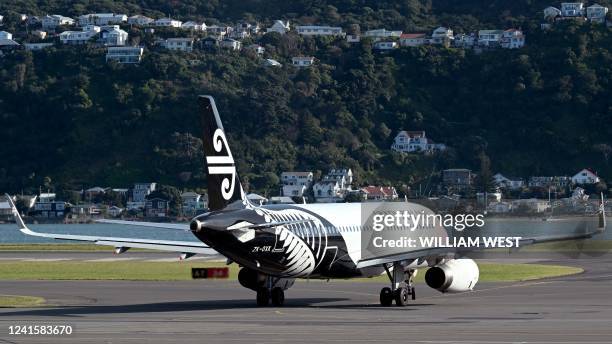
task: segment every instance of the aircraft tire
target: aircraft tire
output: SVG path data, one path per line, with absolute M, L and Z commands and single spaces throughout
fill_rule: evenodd
M 399 287 L 395 292 L 395 301 L 397 306 L 403 306 L 407 305 L 408 301 L 408 290 L 404 287 Z
M 271 296 L 272 305 L 279 307 L 283 306 L 284 304 L 285 298 L 283 289 L 278 287 L 276 287 L 272 289 Z
M 257 306 L 264 307 L 264 306 L 268 306 L 270 299 L 270 293 L 268 289 L 266 288 L 261 288 L 257 290 L 257 297 L 256 295 Z
M 389 287 L 385 287 L 381 289 L 380 296 L 380 302 L 381 306 L 387 307 L 392 305 L 393 299 L 393 293 Z

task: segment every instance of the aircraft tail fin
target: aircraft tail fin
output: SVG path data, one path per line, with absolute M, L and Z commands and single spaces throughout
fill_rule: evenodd
M 211 211 L 223 209 L 229 205 L 238 201 L 246 202 L 245 194 L 240 183 L 235 164 L 223 127 L 215 102 L 212 96 L 205 95 L 198 98 L 201 114 L 203 147 L 206 161 L 209 203 L 209 208 Z

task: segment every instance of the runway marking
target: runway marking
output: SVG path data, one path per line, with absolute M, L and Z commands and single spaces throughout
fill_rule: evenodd
M 129 257 L 127 258 L 105 258 L 89 260 L 85 260 L 85 262 L 105 262 L 122 261 L 126 261 L 135 260 L 138 258 L 133 258 Z
M 20 260 L 22 261 L 29 262 L 48 262 L 63 261 L 67 261 L 71 259 L 67 258 L 24 258 Z

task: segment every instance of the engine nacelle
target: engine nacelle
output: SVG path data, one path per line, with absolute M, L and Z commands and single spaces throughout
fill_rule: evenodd
M 428 269 L 425 275 L 425 280 L 427 285 L 444 293 L 457 293 L 472 290 L 478 281 L 479 277 L 479 268 L 474 260 L 465 258 L 460 259 L 453 259 L 441 264 Z
M 245 268 L 241 268 L 238 274 L 238 280 L 241 285 L 246 288 L 256 291 L 260 288 L 266 286 L 266 275 L 262 274 L 250 269 Z M 271 287 L 279 287 L 285 290 L 289 289 L 294 283 L 295 279 L 291 278 L 273 278 L 274 283 Z

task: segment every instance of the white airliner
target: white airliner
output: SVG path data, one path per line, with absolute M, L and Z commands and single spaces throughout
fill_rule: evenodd
M 386 273 L 391 286 L 382 288 L 380 295 L 381 306 L 389 306 L 394 302 L 400 306 L 407 304 L 409 298 L 416 299 L 413 278 L 418 269 L 429 267 L 425 277 L 427 285 L 442 292 L 461 292 L 473 289 L 479 278 L 479 266 L 471 259 L 462 257 L 462 251 L 452 247 L 391 248 L 379 249 L 372 246 L 371 238 L 377 234 L 369 223 L 376 212 L 386 213 L 398 207 L 413 213 L 432 212 L 421 205 L 405 202 L 363 203 L 253 205 L 247 200 L 240 184 L 233 157 L 213 98 L 209 96 L 200 96 L 203 147 L 205 152 L 208 176 L 209 212 L 195 217 L 189 225 L 105 220 L 109 223 L 189 230 L 202 242 L 152 240 L 128 238 L 57 234 L 35 232 L 26 226 L 10 197 L 7 195 L 20 231 L 27 235 L 64 240 L 91 242 L 100 245 L 114 246 L 117 254 L 132 248 L 142 248 L 176 252 L 186 259 L 196 254 L 207 255 L 220 253 L 241 267 L 238 278 L 241 285 L 255 291 L 257 304 L 281 306 L 284 302 L 284 290 L 290 288 L 296 278 L 345 278 L 377 276 Z M 605 217 L 602 197 L 597 224 L 589 224 L 581 233 L 563 236 L 521 238 L 521 244 L 587 238 L 605 230 Z M 415 231 L 404 228 L 392 228 L 389 237 L 414 236 Z M 427 228 L 436 235 L 447 236 L 445 228 Z

